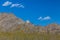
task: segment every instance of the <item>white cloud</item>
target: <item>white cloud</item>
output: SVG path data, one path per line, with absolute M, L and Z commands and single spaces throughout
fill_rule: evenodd
M 11 8 L 15 7 L 24 8 L 24 5 L 20 4 L 21 3 L 17 4 L 18 3 L 13 4 L 12 2 L 8 1 L 5 2 L 1 5 L 4 6 L 9 6 L 9 4 Z
M 24 8 L 24 5 L 20 5 L 19 7 Z
M 39 17 L 38 20 L 41 20 L 42 18 L 43 17 Z
M 42 19 L 46 20 L 50 20 L 52 18 L 49 16 L 47 16 Z
M 50 20 L 52 18 L 49 16 L 45 16 L 47 17 L 39 17 L 38 20 Z
M 3 3 L 2 6 L 8 6 L 12 4 L 12 2 L 7 1 Z
M 19 7 L 23 8 L 25 7 L 21 4 L 13 4 L 12 3 L 11 8 L 14 7 Z
M 30 23 L 30 21 L 28 20 L 26 20 L 26 23 Z

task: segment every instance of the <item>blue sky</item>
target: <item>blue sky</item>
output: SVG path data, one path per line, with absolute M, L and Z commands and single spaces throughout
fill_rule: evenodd
M 0 0 L 0 12 L 10 12 L 14 14 L 19 18 L 23 19 L 24 21 L 28 20 L 32 23 L 38 25 L 36 24 L 41 25 L 45 25 L 56 22 L 58 24 L 60 24 L 60 0 Z M 10 5 L 4 5 L 6 6 L 2 5 L 7 2 L 10 2 Z M 11 5 L 16 4 L 18 5 L 13 6 Z M 22 5 L 22 6 L 21 7 L 21 5 Z

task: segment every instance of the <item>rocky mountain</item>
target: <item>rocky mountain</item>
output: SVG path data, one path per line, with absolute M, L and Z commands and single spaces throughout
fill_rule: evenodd
M 0 31 L 3 32 L 11 32 L 18 31 L 28 33 L 35 33 L 33 32 L 40 33 L 60 33 L 60 25 L 56 24 L 57 23 L 50 24 L 44 27 L 40 26 L 36 25 L 38 26 L 32 24 L 28 19 L 26 22 L 21 19 L 22 18 L 17 18 L 14 14 L 10 13 L 0 13 Z
M 51 33 L 60 33 L 60 25 L 59 25 L 55 23 L 54 24 L 50 24 L 47 26 L 46 27 L 47 30 Z
M 3 32 L 7 31 L 11 31 L 17 28 L 17 26 L 24 23 L 25 22 L 21 19 L 19 19 L 14 15 L 10 13 L 11 14 L 5 13 L 1 13 L 0 16 L 0 31 L 5 31 Z

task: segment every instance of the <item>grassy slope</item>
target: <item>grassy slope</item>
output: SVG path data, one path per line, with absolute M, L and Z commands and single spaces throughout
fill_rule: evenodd
M 51 34 L 44 34 L 46 33 L 43 34 L 39 33 L 41 34 L 37 33 L 31 33 L 29 34 L 21 32 L 18 32 L 14 33 L 0 33 L 0 40 L 60 40 L 60 35 L 57 35 L 53 34 L 55 35 Z

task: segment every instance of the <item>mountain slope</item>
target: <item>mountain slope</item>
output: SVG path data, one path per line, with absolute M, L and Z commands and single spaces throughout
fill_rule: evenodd
M 0 16 L 0 31 L 12 31 L 17 28 L 18 25 L 23 24 L 24 24 L 24 21 L 22 19 L 18 19 L 17 17 L 12 14 L 5 13 L 1 13 Z

